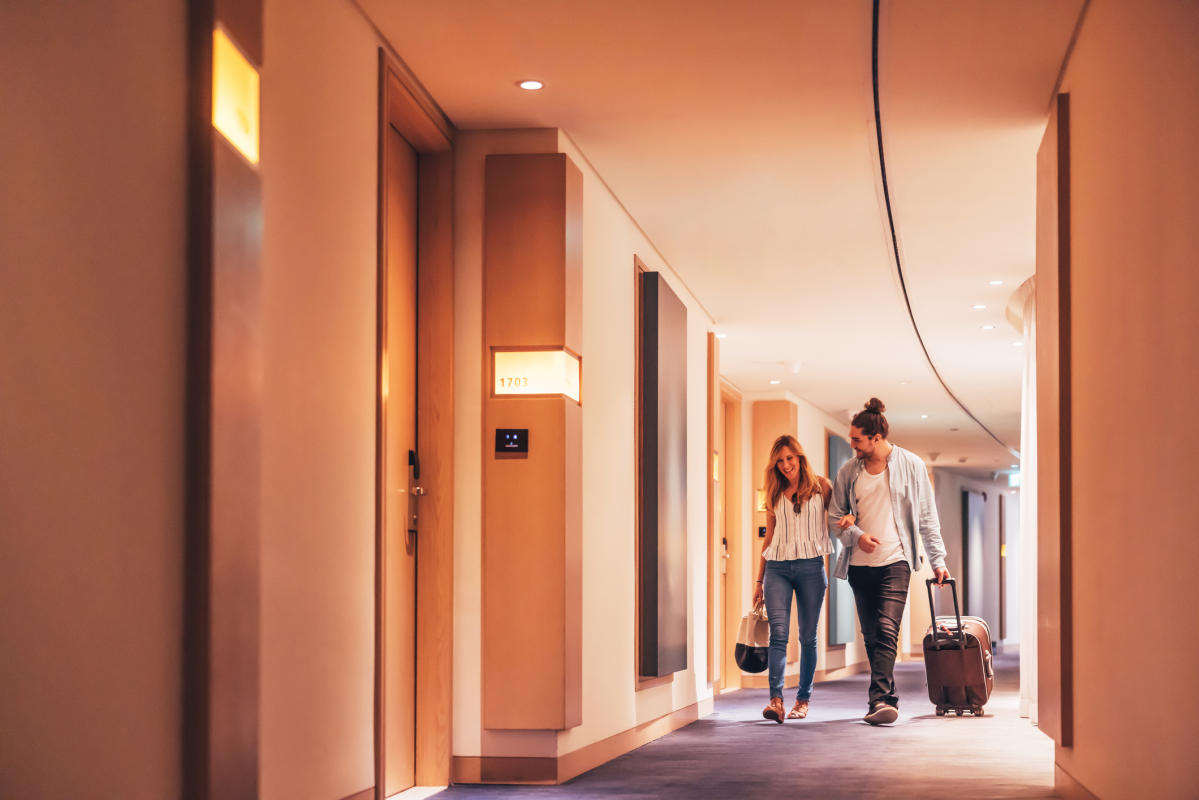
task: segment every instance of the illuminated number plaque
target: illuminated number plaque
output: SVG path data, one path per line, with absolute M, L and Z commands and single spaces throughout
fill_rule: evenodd
M 493 350 L 494 396 L 516 395 L 521 396 L 547 396 L 562 395 L 570 398 L 576 402 L 580 402 L 580 358 L 564 349 L 543 349 L 539 350 Z

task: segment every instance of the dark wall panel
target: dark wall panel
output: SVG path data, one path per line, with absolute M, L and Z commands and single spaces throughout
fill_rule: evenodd
M 856 609 L 851 588 L 846 580 L 831 580 L 829 587 L 829 608 L 828 645 L 843 645 L 854 641 L 856 627 Z M 834 482 L 838 472 L 842 466 L 853 458 L 853 452 L 847 440 L 835 434 L 827 433 L 828 478 Z M 831 536 L 833 551 L 829 558 L 828 568 L 830 576 L 843 547 L 838 537 Z
M 641 572 L 640 636 L 640 675 L 663 676 L 687 668 L 686 475 L 687 441 L 686 308 L 657 272 L 645 272 L 642 277 L 642 446 L 641 494 L 643 499 L 640 544 Z

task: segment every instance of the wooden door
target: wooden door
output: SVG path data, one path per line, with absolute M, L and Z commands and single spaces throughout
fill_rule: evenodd
M 383 573 L 381 583 L 381 737 L 383 797 L 390 796 L 415 784 L 416 632 L 416 574 L 415 479 L 420 465 L 416 452 L 417 210 L 417 154 L 391 126 L 386 129 L 383 245 L 385 256 L 380 305 L 381 379 L 380 481 L 383 494 L 381 536 Z

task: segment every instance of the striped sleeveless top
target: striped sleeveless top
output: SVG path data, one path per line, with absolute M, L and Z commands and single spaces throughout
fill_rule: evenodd
M 832 551 L 823 497 L 820 492 L 815 492 L 803 504 L 797 514 L 789 495 L 786 491 L 780 498 L 774 512 L 775 516 L 774 534 L 770 545 L 762 552 L 766 560 L 777 561 L 811 558 L 827 555 Z

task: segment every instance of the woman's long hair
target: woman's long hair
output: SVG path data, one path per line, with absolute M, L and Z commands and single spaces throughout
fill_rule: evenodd
M 770 460 L 765 472 L 765 492 L 768 499 L 768 513 L 773 514 L 780 497 L 789 487 L 789 482 L 779 469 L 777 463 L 784 448 L 790 448 L 796 455 L 799 461 L 799 481 L 796 502 L 802 506 L 814 493 L 823 493 L 823 484 L 796 438 L 786 433 L 776 439 L 770 451 Z

